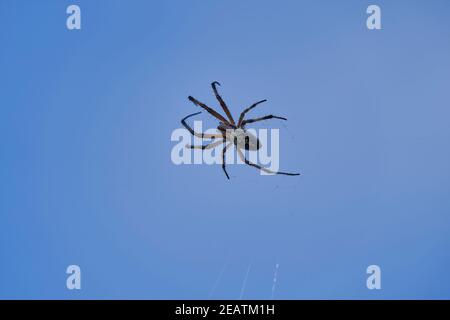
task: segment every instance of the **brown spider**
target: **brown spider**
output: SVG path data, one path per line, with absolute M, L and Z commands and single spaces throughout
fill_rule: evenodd
M 274 174 L 278 174 L 294 176 L 299 175 L 298 173 L 277 172 L 264 168 L 257 164 L 253 163 L 246 159 L 241 149 L 250 150 L 260 150 L 261 144 L 257 137 L 246 131 L 245 126 L 246 124 L 274 118 L 276 119 L 287 120 L 286 118 L 270 115 L 258 118 L 244 120 L 244 115 L 259 104 L 268 100 L 260 100 L 247 108 L 241 113 L 237 125 L 235 122 L 227 106 L 217 91 L 216 85 L 221 85 L 216 81 L 211 84 L 215 95 L 221 106 L 228 118 L 227 119 L 217 112 L 203 103 L 190 96 L 187 98 L 196 105 L 204 109 L 210 114 L 220 121 L 219 125 L 217 128 L 219 132 L 216 134 L 196 133 L 186 122 L 187 118 L 200 114 L 201 112 L 190 114 L 181 120 L 182 125 L 193 135 L 200 138 L 215 139 L 219 139 L 206 145 L 197 146 L 189 145 L 186 147 L 193 149 L 200 149 L 204 150 L 213 148 L 223 143 L 224 147 L 222 151 L 222 167 L 227 178 L 230 179 L 225 167 L 225 154 L 228 149 L 233 143 L 241 160 L 246 164 L 262 170 L 267 173 Z

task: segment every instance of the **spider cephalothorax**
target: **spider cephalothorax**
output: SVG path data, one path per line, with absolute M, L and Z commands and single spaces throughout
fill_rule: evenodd
M 222 167 L 228 179 L 230 179 L 225 167 L 225 153 L 231 145 L 234 145 L 241 160 L 246 164 L 272 174 L 278 174 L 294 176 L 300 174 L 276 171 L 272 171 L 257 164 L 253 163 L 246 159 L 241 150 L 257 150 L 261 148 L 261 144 L 257 137 L 253 135 L 245 129 L 246 124 L 253 123 L 259 121 L 275 118 L 276 119 L 287 120 L 286 118 L 270 115 L 258 118 L 250 119 L 244 119 L 246 113 L 267 100 L 258 101 L 241 112 L 237 125 L 234 120 L 227 106 L 218 92 L 216 86 L 221 84 L 214 82 L 211 85 L 215 95 L 227 117 L 226 118 L 205 104 L 197 100 L 190 95 L 188 99 L 205 110 L 220 121 L 217 134 L 196 133 L 186 122 L 187 119 L 202 112 L 191 114 L 181 120 L 182 125 L 193 135 L 197 137 L 218 140 L 205 145 L 198 146 L 190 145 L 186 147 L 193 149 L 211 149 L 221 144 L 225 145 L 222 151 Z

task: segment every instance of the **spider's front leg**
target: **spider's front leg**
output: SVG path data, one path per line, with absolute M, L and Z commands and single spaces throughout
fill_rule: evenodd
M 267 120 L 270 119 L 274 119 L 287 120 L 286 118 L 272 115 L 268 115 L 263 117 L 252 119 L 250 119 L 242 121 L 242 126 L 244 126 L 249 123 L 253 123 L 259 121 Z
M 254 108 L 258 105 L 262 103 L 268 101 L 265 99 L 260 101 L 259 101 L 253 104 L 249 107 L 242 111 L 242 112 L 238 121 L 238 127 L 240 127 L 244 119 L 246 113 L 253 109 Z
M 199 114 L 202 112 L 198 112 L 198 113 L 191 114 L 187 116 L 181 120 L 181 124 L 193 135 L 200 138 L 214 139 L 223 137 L 221 133 L 214 134 L 198 133 L 196 132 L 187 124 L 186 119 Z
M 216 85 L 219 85 L 220 87 L 220 83 L 216 81 L 214 81 L 211 85 L 213 89 L 213 91 L 222 108 L 225 112 L 229 120 L 230 120 L 229 123 L 234 126 L 236 125 L 234 120 L 226 104 L 220 95 L 217 90 Z

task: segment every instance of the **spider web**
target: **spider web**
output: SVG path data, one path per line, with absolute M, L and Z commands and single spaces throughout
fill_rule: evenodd
M 270 183 L 270 178 L 267 184 L 273 191 L 271 192 L 283 192 L 283 190 L 288 189 L 297 188 L 301 182 L 299 178 L 295 179 L 279 176 L 276 183 Z M 259 172 L 255 175 L 253 171 L 248 174 L 233 174 L 233 168 L 229 172 L 232 182 L 250 186 L 261 183 Z M 208 296 L 208 299 L 212 299 L 214 295 L 229 267 L 231 260 L 231 254 L 229 254 L 222 267 L 220 268 L 219 273 L 213 284 Z M 278 258 L 273 266 L 273 271 L 270 290 L 267 294 L 267 297 L 272 300 L 276 299 L 276 295 L 278 284 L 280 264 Z M 244 276 L 239 294 L 238 299 L 242 300 L 246 294 L 247 288 L 248 280 L 251 275 L 253 264 L 251 261 L 245 270 Z M 281 123 L 281 130 L 285 133 L 280 135 L 284 139 L 289 139 L 295 146 L 296 137 L 285 123 Z M 235 154 L 236 159 L 239 158 Z

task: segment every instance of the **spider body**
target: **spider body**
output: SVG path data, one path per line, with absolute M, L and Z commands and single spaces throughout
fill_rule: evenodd
M 254 151 L 259 150 L 262 146 L 258 138 L 245 129 L 246 124 L 269 119 L 276 119 L 287 120 L 286 118 L 270 115 L 258 118 L 250 119 L 244 119 L 246 113 L 253 109 L 259 104 L 265 102 L 266 100 L 259 101 L 242 111 L 237 124 L 234 120 L 227 106 L 218 92 L 216 86 L 221 84 L 214 82 L 211 85 L 215 95 L 227 117 L 226 118 L 210 107 L 190 96 L 187 98 L 196 105 L 201 107 L 214 117 L 219 120 L 218 132 L 214 134 L 196 133 L 186 122 L 185 120 L 202 112 L 191 114 L 181 120 L 182 125 L 193 135 L 200 138 L 205 138 L 218 140 L 205 145 L 197 146 L 189 145 L 186 147 L 193 149 L 208 149 L 216 147 L 220 144 L 224 145 L 222 152 L 222 169 L 229 180 L 229 176 L 225 167 L 225 154 L 229 147 L 233 145 L 242 161 L 246 164 L 254 167 L 271 174 L 278 174 L 294 176 L 300 174 L 269 170 L 247 160 L 241 150 L 247 150 Z
M 241 128 L 238 128 L 234 130 L 229 130 L 226 134 L 226 136 L 227 140 L 232 141 L 237 148 L 246 150 L 255 151 L 260 149 L 262 145 L 261 144 L 258 138 L 256 137 L 252 134 Z

